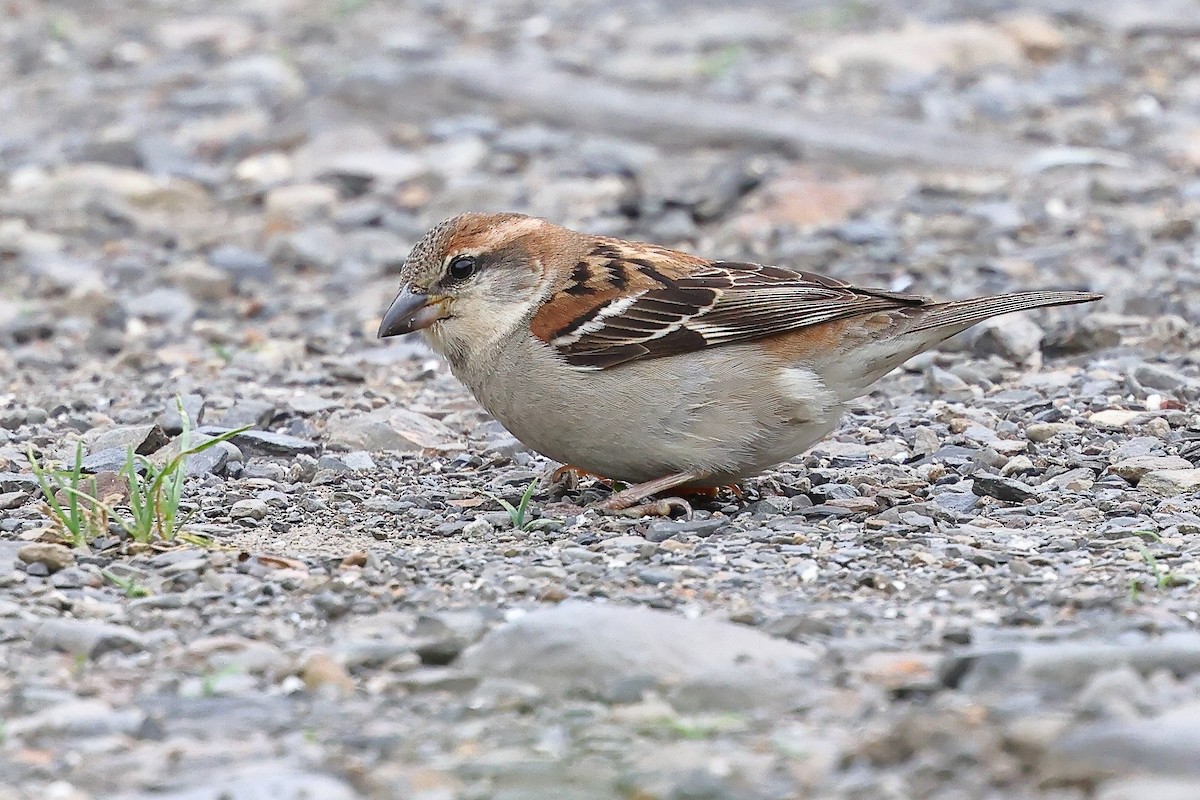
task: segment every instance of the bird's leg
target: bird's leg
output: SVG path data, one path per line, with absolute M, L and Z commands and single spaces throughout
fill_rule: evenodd
M 545 479 L 545 484 L 553 494 L 564 494 L 576 490 L 582 478 L 590 475 L 606 486 L 612 487 L 612 480 L 573 465 L 563 465 L 553 470 Z
M 611 511 L 628 516 L 640 516 L 644 515 L 669 516 L 672 511 L 681 511 L 686 515 L 690 515 L 692 507 L 683 500 L 677 497 L 662 499 L 650 503 L 638 504 L 643 500 L 654 495 L 696 480 L 700 477 L 690 471 L 671 475 L 634 485 L 614 494 L 594 507 L 600 510 Z
M 620 510 L 607 512 L 613 514 L 624 517 L 637 518 L 648 516 L 655 517 L 672 517 L 677 511 L 682 518 L 689 519 L 692 513 L 692 507 L 687 501 L 679 497 L 669 497 L 650 500 Z

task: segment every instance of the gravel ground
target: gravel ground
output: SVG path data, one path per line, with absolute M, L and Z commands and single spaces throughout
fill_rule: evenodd
M 0 798 L 210 800 L 408 798 L 415 800 L 905 798 L 1179 799 L 1200 797 L 1200 333 L 1200 37 L 1200 8 L 1193 2 L 848 2 L 373 2 L 369 0 L 91 3 L 8 0 L 0 9 Z M 374 340 L 406 251 L 428 225 L 461 210 L 521 210 L 586 230 L 654 241 L 711 255 L 798 265 L 861 283 L 952 298 L 1024 287 L 1103 291 L 1103 303 L 1003 319 L 913 361 L 860 401 L 826 443 L 685 520 L 610 518 L 582 509 L 605 491 L 593 484 L 539 488 L 531 503 L 537 530 L 515 530 L 493 495 L 512 500 L 553 466 L 509 437 L 418 342 Z M 111 472 L 130 446 L 167 452 L 179 430 L 176 395 L 204 426 L 255 428 L 189 462 L 184 504 L 211 545 L 138 545 L 114 534 L 69 551 L 48 530 L 24 453 L 62 462 L 82 443 L 91 469 Z

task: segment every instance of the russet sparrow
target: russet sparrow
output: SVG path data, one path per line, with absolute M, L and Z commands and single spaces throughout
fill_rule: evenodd
M 420 331 L 480 403 L 522 443 L 551 459 L 634 485 L 612 495 L 599 507 L 611 510 L 630 509 L 653 495 L 674 489 L 722 486 L 755 475 L 804 451 L 836 426 L 848 402 L 907 359 L 988 318 L 1032 308 L 1096 301 L 1100 295 L 1076 291 L 1030 291 L 947 302 L 887 290 L 857 287 L 829 277 L 783 267 L 710 260 L 659 246 L 585 234 L 524 215 L 469 213 L 438 224 L 415 245 L 404 266 L 402 289 L 381 320 L 381 338 Z

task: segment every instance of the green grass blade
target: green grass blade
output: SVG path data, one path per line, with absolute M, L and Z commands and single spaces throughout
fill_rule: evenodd
M 132 537 L 132 532 L 129 524 L 121 517 L 116 512 L 114 508 L 93 495 L 81 490 L 67 486 L 63 486 L 60 490 L 105 511 L 108 515 L 110 519 L 115 519 Z
M 517 519 L 513 527 L 520 529 L 525 529 L 525 519 L 532 496 L 537 486 L 538 482 L 535 478 L 527 487 L 522 495 L 518 506 L 516 510 L 517 514 Z
M 178 457 L 184 457 L 196 454 L 204 451 L 222 442 L 228 441 L 237 436 L 253 429 L 253 426 L 244 426 L 232 430 L 212 435 L 204 441 L 194 446 L 190 446 L 180 452 Z
M 132 538 L 141 543 L 147 543 L 152 536 L 153 526 L 152 510 L 147 493 L 146 479 L 138 474 L 139 458 L 145 458 L 136 455 L 131 448 L 127 453 L 127 458 L 122 470 L 127 482 L 129 497 L 129 506 L 132 517 L 132 525 L 128 529 Z
M 70 474 L 68 486 L 74 489 L 78 489 L 82 473 L 83 447 L 81 442 L 77 442 L 73 464 Z M 82 536 L 82 516 L 79 509 L 78 500 L 74 494 L 68 494 L 68 501 L 69 513 L 76 526 L 74 532 L 78 536 Z
M 53 515 L 66 531 L 70 532 L 73 545 L 78 546 L 81 542 L 80 520 L 70 518 L 57 499 L 58 486 L 62 483 L 58 479 L 51 480 L 36 458 L 32 446 L 27 446 L 26 455 L 44 498 Z

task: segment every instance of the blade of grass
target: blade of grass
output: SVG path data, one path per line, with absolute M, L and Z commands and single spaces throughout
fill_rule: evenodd
M 73 543 L 78 542 L 79 532 L 77 528 L 72 526 L 72 522 L 68 517 L 66 512 L 62 507 L 57 498 L 57 489 L 38 461 L 31 446 L 28 446 L 26 455 L 46 503 L 53 515 L 66 531 L 70 532 Z
M 82 443 L 77 441 L 72 469 L 70 473 L 68 487 L 78 488 L 82 472 L 83 452 Z M 73 493 L 68 495 L 68 505 L 71 518 L 78 521 L 75 533 L 77 537 L 82 537 L 83 532 L 82 525 L 82 516 L 79 511 L 78 500 Z
M 507 512 L 512 527 L 517 530 L 529 530 L 529 523 L 525 520 L 531 500 L 539 481 L 535 479 L 526 487 L 516 507 L 505 499 L 489 492 L 482 492 L 487 496 L 499 504 Z
M 101 570 L 102 576 L 111 582 L 123 591 L 127 597 L 133 598 L 148 597 L 151 593 L 146 587 L 142 586 L 132 577 L 122 577 L 108 570 Z
M 538 482 L 535 478 L 527 487 L 523 493 L 516 511 L 517 517 L 514 527 L 523 530 L 525 529 L 525 519 L 532 496 L 536 488 Z
M 64 485 L 60 490 L 85 501 L 94 507 L 101 510 L 111 518 L 116 520 L 126 531 L 132 538 L 133 534 L 130 524 L 116 512 L 114 508 L 93 495 L 78 489 Z
M 127 452 L 126 460 L 122 468 L 122 473 L 126 480 L 129 497 L 128 503 L 132 517 L 132 526 L 127 529 L 134 540 L 143 543 L 148 542 L 152 533 L 145 494 L 145 482 L 138 474 L 134 452 L 131 447 Z

